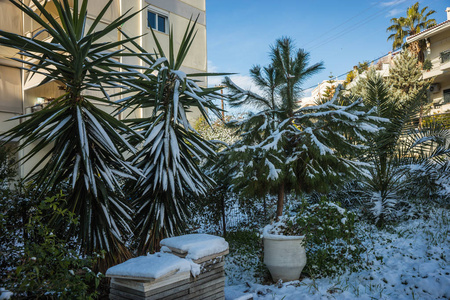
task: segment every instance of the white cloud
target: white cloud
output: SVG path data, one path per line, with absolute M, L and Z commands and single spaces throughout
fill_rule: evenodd
M 406 9 L 393 9 L 388 12 L 387 17 L 397 17 L 403 14 L 404 14 L 405 10 Z
M 380 6 L 385 7 L 393 6 L 407 1 L 408 0 L 394 0 L 392 1 L 382 2 L 381 1 Z
M 218 70 L 217 66 L 215 65 L 214 64 L 212 61 L 208 60 L 207 63 L 207 68 L 208 72 L 213 73 L 213 72 L 217 72 Z

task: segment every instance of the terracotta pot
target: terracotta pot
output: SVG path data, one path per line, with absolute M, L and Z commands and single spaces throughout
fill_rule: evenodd
M 269 234 L 264 234 L 264 262 L 268 268 L 274 281 L 276 282 L 280 279 L 284 281 L 284 282 L 298 280 L 307 260 L 305 249 L 302 243 L 304 236 L 285 236 Z

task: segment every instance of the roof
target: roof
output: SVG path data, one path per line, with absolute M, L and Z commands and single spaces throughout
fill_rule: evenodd
M 450 27 L 450 20 L 446 20 L 446 21 L 440 23 L 427 29 L 420 32 L 416 34 L 410 36 L 406 38 L 406 42 L 408 43 L 422 39 L 434 34 L 435 33 L 439 32 L 445 28 Z

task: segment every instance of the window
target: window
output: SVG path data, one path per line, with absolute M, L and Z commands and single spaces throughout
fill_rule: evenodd
M 449 61 L 450 61 L 450 50 L 447 50 L 440 53 L 440 55 L 441 63 L 445 63 Z
M 161 32 L 166 33 L 167 22 L 168 20 L 167 16 L 163 14 L 148 10 L 147 26 L 150 28 L 150 27 L 156 30 Z
M 447 89 L 443 91 L 444 104 L 450 103 L 450 89 Z

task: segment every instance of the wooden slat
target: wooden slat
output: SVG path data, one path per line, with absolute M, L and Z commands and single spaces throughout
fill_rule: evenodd
M 217 274 L 222 274 L 223 277 L 224 275 L 224 269 L 222 268 L 219 268 L 212 270 L 208 272 L 201 274 L 196 277 L 191 279 L 192 282 L 195 282 L 203 279 L 214 275 Z
M 204 267 L 215 264 L 222 262 L 223 262 L 225 257 L 224 256 L 220 256 L 215 258 L 201 263 L 201 267 Z
M 211 260 L 220 256 L 228 255 L 229 251 L 228 249 L 224 251 L 216 254 L 214 254 L 200 258 L 196 260 L 192 260 L 197 264 Z
M 195 293 L 197 292 L 216 285 L 217 284 L 224 284 L 224 278 L 218 277 L 220 278 L 216 278 L 202 284 L 189 288 L 189 292 L 190 294 Z
M 222 283 L 218 283 L 212 286 L 207 287 L 194 293 L 190 293 L 189 295 L 189 299 L 209 299 L 209 297 L 217 293 L 221 290 L 224 289 L 224 282 Z
M 174 290 L 170 291 L 168 291 L 154 295 L 149 296 L 147 299 L 156 300 L 164 299 L 165 300 L 182 299 L 186 299 L 188 296 L 189 290 L 188 292 L 188 287 L 185 288 L 178 291 L 174 292 Z
M 118 297 L 120 298 L 118 299 L 135 300 L 146 300 L 146 296 L 142 296 L 130 294 L 127 292 L 111 288 L 110 291 L 110 297 L 111 299 L 111 295 Z
M 189 281 L 190 276 L 190 272 L 184 272 L 182 273 L 178 273 L 161 281 L 160 280 L 152 282 L 139 281 L 131 280 L 126 280 L 118 278 L 114 278 L 110 281 L 113 283 L 137 290 L 146 293 L 153 290 L 163 287 L 169 286 L 178 286 L 182 282 Z
M 181 250 L 180 249 L 167 246 L 165 247 L 167 247 L 172 251 L 171 253 L 179 257 L 184 258 L 185 258 L 188 253 L 188 252 Z
M 201 277 L 197 277 L 197 279 L 191 282 L 191 285 L 192 287 L 203 284 L 208 281 L 223 277 L 224 277 L 224 271 L 216 270 L 218 271 L 213 273 L 213 272 L 203 274 L 201 274 L 206 276 Z
M 218 269 L 219 268 L 223 268 L 225 264 L 225 262 L 220 262 L 218 263 L 204 267 L 201 268 L 201 274 L 208 272 L 212 270 Z
M 173 270 L 162 276 L 157 278 L 137 276 L 119 275 L 106 275 L 106 277 L 116 278 L 119 279 L 132 280 L 146 282 L 155 282 L 164 280 L 169 277 L 177 273 L 180 270 Z
M 225 298 L 225 294 L 223 288 L 222 291 L 217 294 L 213 295 L 211 298 L 215 300 L 224 300 Z M 253 300 L 253 298 L 249 299 L 247 300 Z

